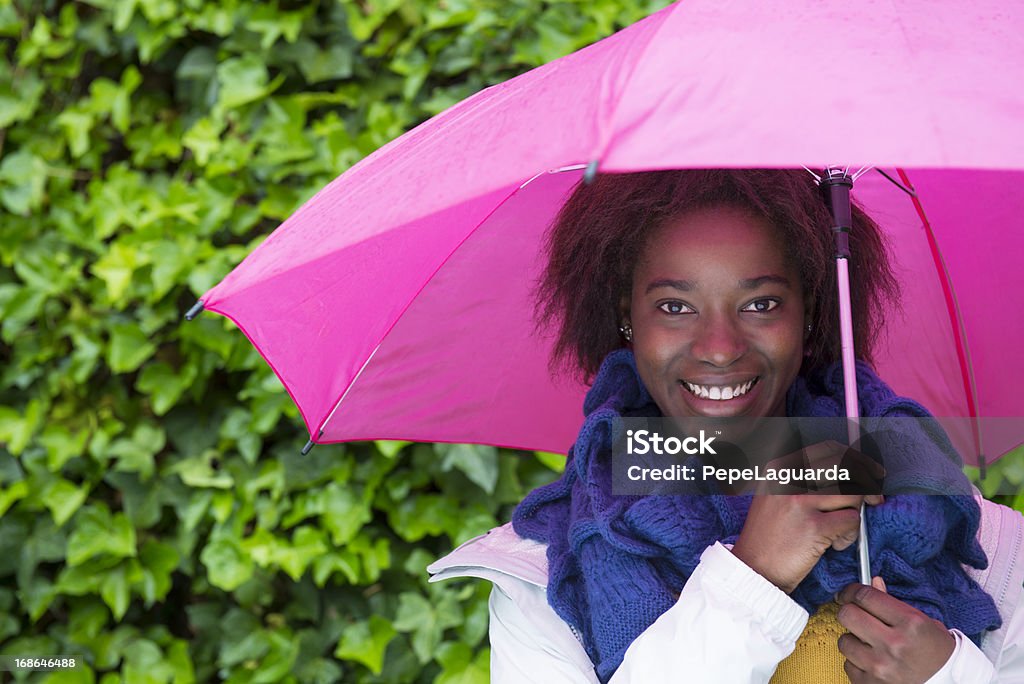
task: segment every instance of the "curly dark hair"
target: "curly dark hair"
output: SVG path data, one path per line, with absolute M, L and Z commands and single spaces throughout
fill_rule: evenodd
M 809 316 L 814 329 L 806 345 L 802 374 L 825 367 L 840 358 L 839 311 L 830 213 L 810 175 L 804 170 L 754 169 L 697 169 L 599 175 L 589 186 L 580 182 L 560 212 L 545 242 L 547 264 L 536 290 L 537 320 L 542 330 L 558 330 L 551 361 L 553 371 L 567 370 L 589 384 L 607 353 L 623 345 L 619 332 L 619 301 L 631 291 L 634 267 L 653 231 L 686 212 L 712 206 L 740 208 L 765 219 L 778 230 L 785 254 L 800 275 L 803 289 L 815 302 Z M 876 223 L 854 202 L 850 244 L 851 252 L 850 273 L 855 347 L 858 357 L 870 363 L 887 306 L 899 306 L 899 289 L 883 234 Z

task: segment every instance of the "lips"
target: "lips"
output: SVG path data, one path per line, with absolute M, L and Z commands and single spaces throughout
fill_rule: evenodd
M 700 399 L 715 401 L 729 401 L 743 396 L 748 393 L 759 380 L 761 376 L 756 376 L 743 382 L 723 383 L 696 383 L 682 380 L 681 384 L 694 396 Z

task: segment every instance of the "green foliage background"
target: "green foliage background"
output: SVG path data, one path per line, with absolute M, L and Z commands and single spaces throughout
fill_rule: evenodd
M 526 491 L 554 477 L 561 459 L 474 446 L 383 443 L 322 446 L 301 457 L 305 435 L 293 404 L 261 358 L 231 323 L 209 314 L 183 326 L 180 315 L 315 191 L 374 149 L 475 91 L 581 47 L 667 4 L 667 0 L 270 0 L 0 0 L 0 654 L 84 656 L 87 666 L 60 674 L 18 674 L 16 679 L 57 682 L 424 682 L 472 684 L 487 682 L 486 583 L 426 583 L 425 565 L 455 545 L 503 521 Z M 1024 466 L 1013 465 L 987 485 L 1024 482 Z
M 314 192 L 372 150 L 475 91 L 583 46 L 663 6 L 667 1 L 405 0 L 0 0 L 0 580 L 0 654 L 84 656 L 87 667 L 59 674 L 17 674 L 18 679 L 58 682 L 487 682 L 486 583 L 426 584 L 425 565 L 455 545 L 507 519 L 513 502 L 554 475 L 560 460 L 481 447 L 380 443 L 322 446 L 301 457 L 306 436 L 287 394 L 241 333 L 215 314 L 182 325 L 181 314 Z

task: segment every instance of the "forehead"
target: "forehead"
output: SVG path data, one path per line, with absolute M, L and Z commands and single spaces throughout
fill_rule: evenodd
M 637 265 L 637 275 L 645 271 L 680 267 L 702 270 L 742 271 L 763 269 L 793 271 L 789 267 L 781 232 L 764 219 L 744 209 L 725 206 L 715 206 L 691 211 L 671 219 L 655 230 L 647 242 Z

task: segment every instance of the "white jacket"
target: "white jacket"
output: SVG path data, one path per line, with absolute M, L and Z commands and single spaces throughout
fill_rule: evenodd
M 810 615 L 787 595 L 736 558 L 727 547 L 717 543 L 706 550 L 675 605 L 633 641 L 610 684 L 679 682 L 684 672 L 687 682 L 768 683 L 778 663 L 791 653 Z M 491 684 L 542 682 L 546 684 L 598 684 L 593 666 L 572 629 L 549 606 L 546 595 L 547 573 L 546 545 L 519 537 L 508 524 L 469 541 L 427 568 L 433 582 L 456 577 L 478 577 L 494 582 L 490 600 Z M 956 647 L 948 662 L 925 684 L 1024 683 L 1024 609 L 1020 608 L 1024 570 L 1021 545 L 1024 541 L 1024 519 L 1019 512 L 979 498 L 983 516 L 978 537 L 990 561 L 986 571 L 966 570 L 995 599 L 1003 620 L 1001 629 L 983 635 L 981 649 L 955 629 Z

